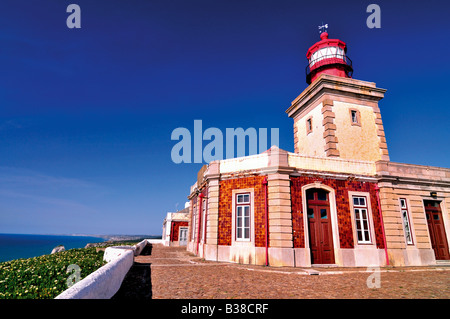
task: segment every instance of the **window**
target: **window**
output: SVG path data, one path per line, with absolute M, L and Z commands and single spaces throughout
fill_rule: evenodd
M 370 244 L 371 242 L 369 226 L 369 222 L 367 202 L 366 197 L 360 196 L 353 196 L 353 205 L 357 237 L 358 243 L 363 244 Z
M 195 240 L 196 236 L 196 231 L 195 233 L 196 226 L 197 212 L 196 205 L 193 205 L 192 215 L 192 225 L 191 229 L 192 229 L 191 239 L 194 240 Z
M 413 244 L 411 228 L 409 218 L 409 214 L 408 209 L 407 202 L 405 198 L 400 198 L 400 205 L 402 218 L 405 235 L 406 242 L 409 246 Z
M 360 114 L 359 110 L 355 109 L 350 109 L 351 125 L 361 126 L 360 115 Z
M 306 121 L 306 129 L 307 133 L 306 131 L 307 134 L 311 133 L 313 129 L 312 122 L 312 117 L 309 117 Z
M 354 110 L 351 111 L 352 123 L 358 123 L 357 114 L 358 113 Z
M 317 200 L 322 201 L 327 201 L 327 196 L 328 192 L 324 190 L 320 189 L 318 190 L 317 191 Z
M 250 241 L 250 212 L 251 208 L 250 197 L 250 193 L 241 193 L 236 195 L 236 207 L 235 211 L 236 215 L 236 233 L 235 231 L 237 241 Z
M 254 205 L 254 188 L 238 188 L 232 190 L 231 235 L 231 245 L 235 245 L 245 247 L 254 247 L 255 243 L 255 226 Z
M 203 241 L 205 240 L 205 234 L 206 216 L 207 204 L 206 199 L 203 199 L 202 204 L 202 213 L 201 218 L 202 222 L 201 231 L 200 229 L 201 235 L 200 237 L 202 242 Z
M 329 218 L 326 216 L 328 215 L 327 213 L 327 209 L 320 209 L 320 213 L 321 219 L 325 219 Z

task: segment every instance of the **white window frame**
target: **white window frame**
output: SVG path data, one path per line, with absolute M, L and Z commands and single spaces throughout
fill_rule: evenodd
M 196 228 L 197 218 L 198 209 L 197 211 L 197 204 L 193 205 L 192 218 L 192 237 L 191 237 L 194 242 L 197 236 L 195 229 L 198 229 Z
M 205 240 L 205 231 L 207 207 L 207 202 L 206 198 L 203 198 L 202 201 L 202 210 L 201 215 L 202 219 L 202 223 L 200 231 L 200 237 L 202 244 Z
M 178 237 L 178 241 L 181 242 L 181 233 L 183 229 L 185 232 L 185 236 L 186 236 L 185 240 L 187 244 L 188 240 L 188 235 L 189 227 L 184 226 L 180 226 L 179 229 Z
M 250 197 L 250 193 L 238 193 L 234 196 L 236 196 L 236 208 L 235 206 L 236 214 L 236 241 L 250 241 L 250 227 L 251 229 L 250 222 L 251 218 L 250 214 L 251 204 Z
M 352 196 L 353 204 L 353 212 L 355 217 L 355 221 L 357 237 L 358 244 L 371 244 L 372 240 L 370 232 L 369 216 L 368 211 L 367 198 L 364 196 Z M 355 204 L 354 199 L 358 199 L 360 203 L 362 199 L 365 204 Z M 359 238 L 359 234 L 361 235 L 361 239 Z M 358 227 L 360 228 L 358 231 Z M 366 224 L 366 226 L 363 225 Z
M 355 247 L 359 247 L 362 248 L 367 247 L 367 248 L 376 246 L 375 233 L 375 229 L 373 223 L 373 217 L 371 208 L 370 193 L 366 192 L 349 192 L 348 194 L 349 196 L 350 208 L 352 223 L 354 242 Z M 366 209 L 367 223 L 369 234 L 369 240 L 366 239 L 364 234 L 363 241 L 358 241 L 357 223 L 356 218 L 355 209 L 361 210 L 362 209 Z M 354 205 L 353 197 L 365 197 L 365 206 L 359 205 Z
M 410 214 L 409 213 L 408 203 L 406 198 L 399 198 L 399 202 L 401 217 L 404 233 L 406 245 L 414 245 L 413 233 L 412 231 Z M 408 232 L 409 234 L 409 241 L 408 238 Z M 406 218 L 406 224 L 405 221 L 405 216 Z
M 232 244 L 254 246 L 254 238 L 255 234 L 254 225 L 254 188 L 249 188 L 247 189 L 238 189 L 232 190 Z M 242 207 L 249 207 L 249 237 L 245 238 L 244 236 L 238 237 L 238 211 L 237 206 Z M 238 203 L 238 195 L 246 195 L 249 194 L 249 201 L 242 203 Z M 244 231 L 245 227 L 241 226 L 242 228 L 242 235 L 244 235 Z

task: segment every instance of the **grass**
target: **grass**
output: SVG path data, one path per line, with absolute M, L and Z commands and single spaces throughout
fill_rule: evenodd
M 19 259 L 0 263 L 0 299 L 52 299 L 68 288 L 67 281 L 71 275 L 73 279 L 73 272 L 67 272 L 69 265 L 73 264 L 78 265 L 81 270 L 80 275 L 81 280 L 105 264 L 103 260 L 104 251 L 98 251 L 94 248 L 88 248 L 72 249 L 54 254 L 41 256 L 27 259 Z

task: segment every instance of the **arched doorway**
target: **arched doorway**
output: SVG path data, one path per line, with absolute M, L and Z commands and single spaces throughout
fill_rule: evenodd
M 306 190 L 307 212 L 307 217 L 309 237 L 309 244 L 311 252 L 311 264 L 335 264 L 333 241 L 331 216 L 330 213 L 330 205 L 329 192 L 323 189 L 313 188 Z

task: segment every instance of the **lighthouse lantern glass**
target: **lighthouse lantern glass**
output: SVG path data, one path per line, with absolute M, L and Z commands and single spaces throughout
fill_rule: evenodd
M 316 63 L 324 59 L 333 58 L 337 58 L 343 60 L 344 60 L 345 54 L 344 49 L 343 49 L 339 47 L 329 46 L 331 47 L 326 47 L 318 50 L 311 55 L 310 62 L 310 67 L 311 67 Z

